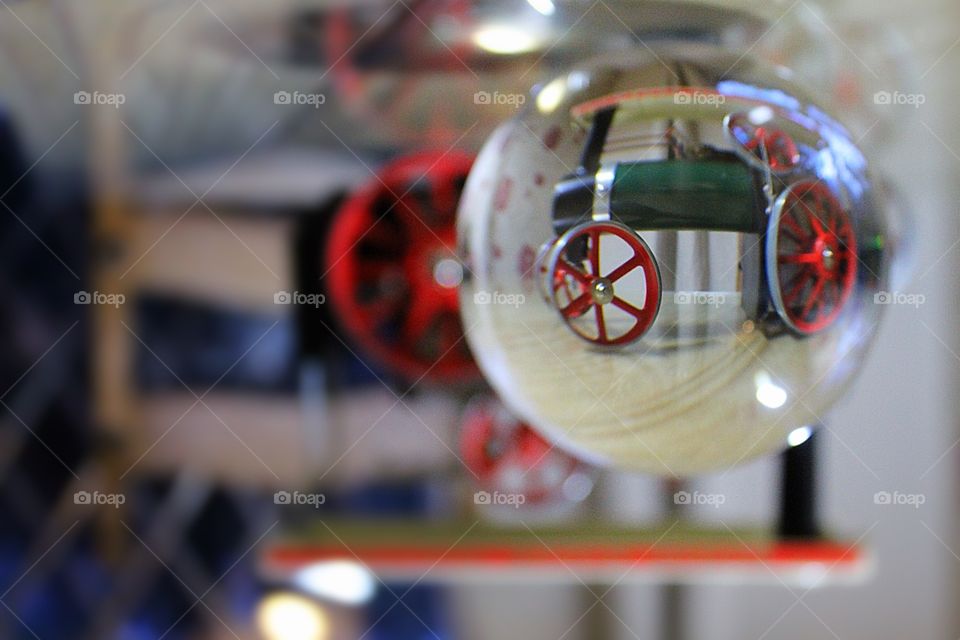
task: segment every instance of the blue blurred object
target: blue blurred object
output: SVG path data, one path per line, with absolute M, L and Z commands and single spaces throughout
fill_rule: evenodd
M 388 584 L 377 589 L 375 598 L 366 608 L 366 624 L 370 630 L 368 637 L 374 640 L 445 640 L 452 637 L 445 614 L 444 588 L 431 585 Z M 337 506 L 353 517 L 395 517 L 399 516 L 416 517 L 429 517 L 434 505 L 430 487 L 422 481 L 412 480 L 406 483 L 396 482 L 371 485 L 342 494 L 337 501 Z
M 382 588 L 377 591 L 377 596 L 367 609 L 367 622 L 370 630 L 366 637 L 372 640 L 447 640 L 453 638 L 444 615 L 445 604 L 443 587 L 428 585 L 389 585 L 390 591 Z
M 151 348 L 139 348 L 137 356 L 138 386 L 145 391 L 168 390 L 182 390 L 182 384 L 199 389 L 209 388 L 216 384 L 221 391 L 296 392 L 298 377 L 298 358 L 296 328 L 291 318 L 227 310 L 219 307 L 158 295 L 143 295 L 136 305 L 136 322 L 138 336 Z

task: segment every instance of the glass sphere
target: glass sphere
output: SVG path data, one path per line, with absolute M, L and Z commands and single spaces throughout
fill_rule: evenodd
M 722 469 L 786 446 L 790 432 L 825 421 L 827 409 L 843 394 L 859 369 L 877 326 L 888 269 L 886 206 L 867 169 L 867 161 L 846 129 L 781 67 L 708 43 L 668 44 L 608 54 L 540 86 L 524 111 L 492 134 L 473 167 L 459 209 L 458 240 L 467 271 L 460 300 L 468 341 L 486 378 L 514 412 L 555 443 L 594 463 L 669 475 L 681 475 Z

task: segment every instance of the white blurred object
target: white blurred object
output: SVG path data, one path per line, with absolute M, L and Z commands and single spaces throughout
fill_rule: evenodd
M 318 598 L 347 606 L 360 606 L 369 601 L 375 593 L 376 579 L 365 567 L 358 563 L 342 560 L 333 560 L 317 563 L 300 570 L 294 578 L 294 584 L 308 593 Z
M 256 613 L 257 625 L 265 640 L 327 640 L 330 634 L 330 621 L 325 611 L 319 604 L 305 597 L 290 593 L 280 593 L 267 596 L 259 603 Z

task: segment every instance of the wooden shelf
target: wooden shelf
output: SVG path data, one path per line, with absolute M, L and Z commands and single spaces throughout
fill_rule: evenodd
M 663 582 L 678 583 L 738 582 L 772 584 L 793 584 L 809 587 L 861 581 L 868 575 L 871 563 L 868 554 L 856 543 L 834 540 L 782 541 L 758 530 L 707 529 L 681 525 L 652 528 L 629 528 L 614 524 L 572 525 L 568 527 L 497 527 L 466 520 L 443 522 L 421 521 L 362 521 L 328 520 L 270 544 L 260 561 L 265 575 L 277 581 L 293 577 L 298 570 L 316 563 L 333 560 L 359 561 L 385 580 L 443 582 L 518 580 L 542 580 L 598 583 Z

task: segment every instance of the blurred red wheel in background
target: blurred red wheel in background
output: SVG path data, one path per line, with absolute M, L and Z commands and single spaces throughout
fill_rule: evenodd
M 392 371 L 414 381 L 424 378 L 449 382 L 470 382 L 479 375 L 463 335 L 459 312 L 458 287 L 464 274 L 456 252 L 455 214 L 473 157 L 459 152 L 426 152 L 400 158 L 384 167 L 375 180 L 346 200 L 333 221 L 324 252 L 324 279 L 329 302 L 341 328 L 356 342 L 364 353 Z
M 461 450 L 463 461 L 476 477 L 479 488 L 513 496 L 522 495 L 526 504 L 541 504 L 564 498 L 575 501 L 584 499 L 592 487 L 592 482 L 581 462 L 549 442 L 527 425 L 516 418 L 498 401 L 490 399 L 476 402 L 466 411 L 461 436 Z M 572 488 L 569 481 L 576 476 L 580 481 Z
M 766 162 L 772 171 L 777 172 L 789 171 L 798 166 L 801 158 L 798 148 L 792 137 L 785 132 L 775 127 L 758 125 L 753 124 L 747 114 L 741 113 L 735 113 L 727 117 L 726 126 L 730 134 L 744 149 L 748 158 L 752 158 L 756 162 Z

